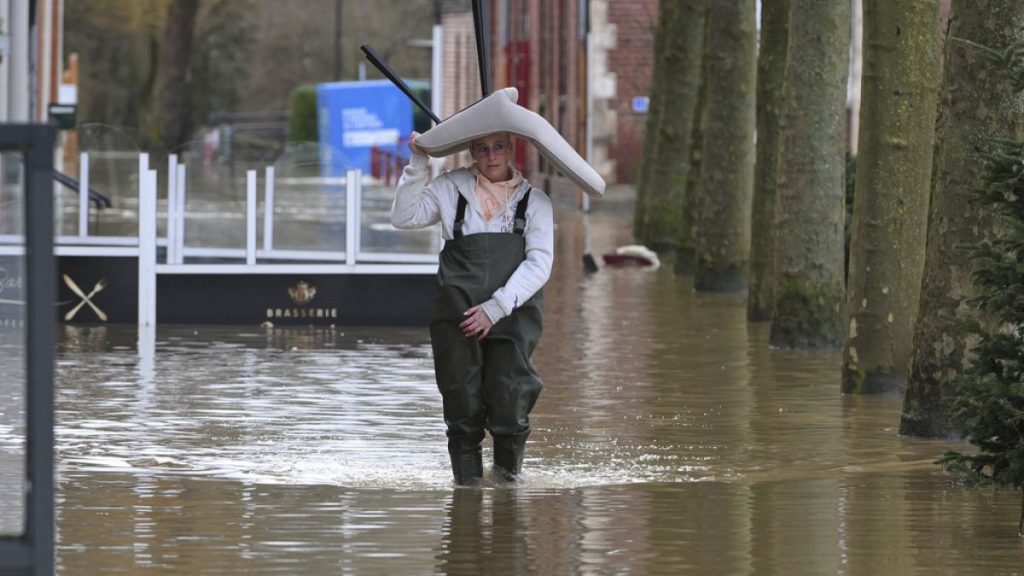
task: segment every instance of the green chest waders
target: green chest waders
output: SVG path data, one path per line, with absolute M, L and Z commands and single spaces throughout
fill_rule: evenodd
M 525 258 L 525 214 L 530 194 L 529 190 L 516 206 L 514 232 L 463 235 L 461 231 L 467 200 L 460 194 L 454 226 L 454 239 L 447 242 L 440 254 L 438 298 L 430 330 L 437 383 L 442 396 L 449 448 L 455 482 L 460 485 L 476 483 L 482 475 L 481 445 L 487 429 L 494 439 L 494 462 L 496 471 L 511 480 L 520 472 L 525 444 L 530 431 L 529 414 L 542 388 L 542 382 L 530 359 L 542 333 L 542 296 L 540 291 L 526 302 L 519 303 L 511 314 L 497 322 L 484 340 L 465 336 L 459 326 L 466 310 L 489 299 L 498 288 L 502 287 Z

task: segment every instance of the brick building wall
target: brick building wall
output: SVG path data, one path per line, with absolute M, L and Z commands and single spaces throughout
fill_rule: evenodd
M 443 35 L 442 68 L 443 83 L 441 109 L 437 114 L 443 120 L 478 100 L 481 94 L 475 42 L 475 35 L 473 21 L 468 2 L 456 2 L 450 1 L 443 5 L 441 20 Z M 448 170 L 471 163 L 467 152 L 445 158 L 444 167 Z
M 489 52 L 492 88 L 516 87 L 519 91 L 519 104 L 546 118 L 582 156 L 586 157 L 587 86 L 586 75 L 586 38 L 579 9 L 587 4 L 578 0 L 488 0 Z M 444 86 L 442 116 L 445 117 L 481 98 L 481 92 L 471 8 L 468 0 L 448 0 L 443 4 L 442 23 L 444 34 Z M 533 183 L 553 196 L 576 202 L 579 198 L 578 188 L 560 174 L 531 146 L 517 141 L 515 163 Z M 447 168 L 469 163 L 468 155 L 446 161 Z
M 491 77 L 493 88 L 513 86 L 519 89 L 519 103 L 545 117 L 609 183 L 632 183 L 641 163 L 646 114 L 632 111 L 633 97 L 648 95 L 652 68 L 653 38 L 659 0 L 488 0 Z M 444 34 L 444 101 L 441 113 L 443 118 L 479 99 L 481 92 L 470 0 L 444 0 L 442 14 Z M 515 162 L 535 184 L 556 195 L 575 195 L 576 187 L 560 175 L 530 146 L 519 145 Z M 448 167 L 467 164 L 468 156 L 448 161 Z M 587 140 L 588 121 L 591 139 L 590 151 Z
M 614 87 L 603 106 L 614 117 L 601 124 L 614 127 L 614 133 L 611 138 L 607 138 L 607 155 L 614 163 L 614 175 L 609 179 L 621 183 L 634 183 L 641 166 L 643 153 L 643 139 L 648 115 L 633 111 L 633 98 L 640 96 L 648 96 L 653 68 L 654 36 L 657 19 L 658 0 L 632 0 L 628 1 L 600 0 L 606 10 L 606 22 L 601 22 L 595 17 L 593 24 L 595 35 L 611 36 L 612 40 L 606 40 L 607 71 L 614 75 Z
M 489 0 L 492 84 L 496 87 L 514 86 L 520 91 L 519 103 L 543 116 L 583 157 L 587 156 L 586 127 L 587 104 L 585 16 L 580 11 L 587 4 L 578 0 Z M 531 146 L 521 143 L 517 146 L 516 163 L 536 185 L 540 186 L 553 197 L 577 203 L 580 198 L 578 188 L 564 177 Z

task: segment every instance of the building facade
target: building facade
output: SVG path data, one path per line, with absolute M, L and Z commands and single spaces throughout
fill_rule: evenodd
M 519 103 L 545 117 L 609 183 L 631 183 L 642 156 L 642 138 L 646 116 L 642 108 L 634 105 L 646 97 L 650 79 L 657 0 L 487 0 L 491 88 L 514 87 L 519 90 Z M 468 0 L 450 0 L 442 4 L 444 96 L 440 115 L 447 117 L 482 97 L 471 6 Z M 530 146 L 517 146 L 515 161 L 533 181 L 557 198 L 575 198 L 580 193 Z
M 63 69 L 63 0 L 0 0 L 0 122 L 46 122 L 48 118 L 48 105 L 59 101 L 59 91 Z
M 635 183 L 640 169 L 643 155 L 643 142 L 647 119 L 646 109 L 653 71 L 654 37 L 657 20 L 658 0 L 591 0 L 593 58 L 595 143 L 606 147 L 602 154 L 607 158 L 608 182 Z

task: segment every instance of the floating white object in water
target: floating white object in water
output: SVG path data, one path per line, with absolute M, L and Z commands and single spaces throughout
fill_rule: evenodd
M 604 254 L 602 257 L 606 266 L 613 267 L 643 267 L 652 269 L 656 269 L 660 267 L 660 260 L 655 252 L 642 245 L 625 245 L 617 248 L 614 254 Z

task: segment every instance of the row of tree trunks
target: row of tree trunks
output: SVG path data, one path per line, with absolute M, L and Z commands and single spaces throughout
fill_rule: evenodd
M 905 388 L 923 268 L 934 139 L 940 53 L 939 35 L 935 32 L 939 13 L 938 0 L 920 0 L 896 2 L 889 0 L 864 0 L 864 68 L 859 141 L 848 280 L 846 318 L 847 330 L 842 379 L 842 392 L 902 392 Z
M 756 77 L 756 9 L 754 0 L 717 0 L 708 4 L 706 90 L 706 113 L 700 192 L 695 199 L 696 251 L 695 285 L 698 290 L 719 292 L 741 290 L 747 288 L 750 242 L 751 197 L 753 190 Z
M 1005 71 L 959 40 L 966 40 L 1001 50 L 1024 39 L 1020 25 L 1024 18 L 1024 3 L 1017 0 L 953 0 L 944 64 L 935 185 L 930 208 L 927 247 L 919 310 L 915 328 L 911 368 L 900 427 L 901 434 L 920 436 L 945 436 L 952 433 L 944 400 L 956 377 L 962 373 L 970 348 L 963 325 L 974 318 L 966 302 L 975 293 L 971 277 L 972 265 L 962 246 L 980 241 L 991 226 L 987 212 L 973 201 L 972 191 L 977 186 L 981 167 L 977 153 L 989 138 L 1019 138 L 1023 98 L 1014 89 Z
M 697 99 L 688 130 L 689 142 L 674 175 L 688 174 L 683 200 L 648 205 L 649 214 L 674 210 L 678 273 L 695 272 L 697 290 L 742 290 L 750 273 L 748 318 L 772 321 L 771 344 L 783 347 L 836 348 L 845 344 L 841 390 L 851 393 L 906 391 L 900 433 L 923 436 L 953 435 L 944 401 L 971 352 L 965 325 L 975 320 L 966 301 L 972 296 L 971 263 L 962 248 L 986 236 L 994 223 L 972 198 L 981 166 L 978 155 L 988 138 L 1021 138 L 1023 100 L 1005 72 L 964 40 L 999 50 L 1023 40 L 1024 3 L 1010 0 L 952 1 L 945 52 L 941 49 L 946 0 L 864 1 L 865 63 L 848 283 L 843 281 L 843 237 L 846 95 L 851 16 L 849 3 L 795 0 L 764 2 L 758 80 L 753 79 L 752 7 L 747 0 L 708 3 L 703 72 L 687 72 L 702 84 L 687 83 L 687 97 Z M 753 97 L 755 83 L 758 95 L 756 164 L 752 157 Z M 664 129 L 666 115 L 657 117 L 650 126 Z M 675 143 L 687 141 L 674 127 Z M 673 231 L 665 229 L 656 236 L 668 239 Z
M 775 311 L 770 338 L 773 345 L 784 347 L 837 348 L 842 345 L 843 259 L 844 188 L 846 139 L 845 110 L 849 58 L 851 9 L 848 2 L 822 2 L 818 0 L 790 0 L 789 42 L 785 78 L 785 104 L 783 112 L 775 226 Z
M 774 299 L 774 226 L 779 150 L 780 119 L 783 106 L 785 69 L 788 40 L 789 0 L 777 0 L 762 3 L 760 47 L 757 70 L 757 137 L 751 231 L 750 281 L 748 303 L 748 319 L 752 321 L 771 321 Z
M 660 77 L 656 75 L 652 100 L 652 111 L 647 128 L 647 141 L 653 153 L 645 156 L 636 221 L 636 235 L 641 242 L 661 253 L 674 253 L 678 245 L 686 183 L 690 166 L 688 159 L 691 144 L 692 128 L 701 76 L 700 72 L 703 59 L 706 0 L 680 0 L 660 3 L 655 59 Z

